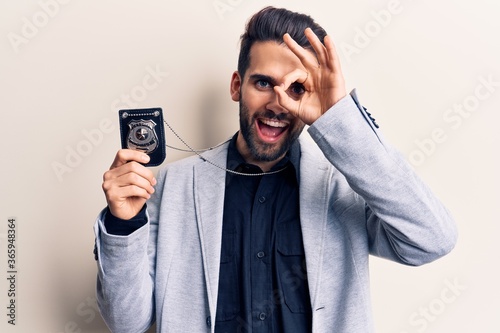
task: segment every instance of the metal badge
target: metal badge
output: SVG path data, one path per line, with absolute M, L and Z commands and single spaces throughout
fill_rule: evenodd
M 153 152 L 158 146 L 158 138 L 156 133 L 155 128 L 157 124 L 152 120 L 147 120 L 142 119 L 138 120 L 133 120 L 128 123 L 129 131 L 127 139 L 127 146 L 129 149 L 133 149 L 142 151 L 148 154 Z
M 162 108 L 147 108 L 143 109 L 119 110 L 121 144 L 122 148 L 136 150 L 146 153 L 150 156 L 150 160 L 145 166 L 156 166 L 161 164 L 164 160 L 166 156 L 165 135 L 164 133 Z

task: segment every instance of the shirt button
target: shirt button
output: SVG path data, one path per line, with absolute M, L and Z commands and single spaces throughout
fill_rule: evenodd
M 267 199 L 263 196 L 262 195 L 259 199 L 259 201 L 261 204 L 265 202 L 266 200 Z
M 261 251 L 257 253 L 257 257 L 260 259 L 264 257 L 265 255 L 266 254 L 262 251 Z
M 211 328 L 211 318 L 209 315 L 206 319 L 206 323 L 208 328 Z
M 267 317 L 266 313 L 263 312 L 259 314 L 259 319 L 262 321 L 264 321 Z

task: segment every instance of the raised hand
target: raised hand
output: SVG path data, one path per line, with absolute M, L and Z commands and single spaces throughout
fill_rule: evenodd
M 292 52 L 298 57 L 305 69 L 297 69 L 287 74 L 283 79 L 283 83 L 274 87 L 276 93 L 280 104 L 305 123 L 310 125 L 342 98 L 346 96 L 346 91 L 345 84 L 336 50 L 330 36 L 325 36 L 324 46 L 314 32 L 310 28 L 306 28 L 305 34 L 313 48 L 314 52 L 305 49 L 292 39 L 289 34 L 285 34 L 283 38 L 285 43 Z M 304 86 L 305 91 L 300 98 L 294 98 L 288 95 L 287 91 L 296 82 Z

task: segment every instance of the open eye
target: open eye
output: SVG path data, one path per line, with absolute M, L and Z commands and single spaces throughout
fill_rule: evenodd
M 305 93 L 305 89 L 303 85 L 304 84 L 301 84 L 296 82 L 289 86 L 289 92 L 294 95 L 299 97 L 300 96 Z
M 257 80 L 255 84 L 256 84 L 257 88 L 262 89 L 267 89 L 271 88 L 271 84 L 268 81 L 264 80 L 260 79 L 262 80 Z

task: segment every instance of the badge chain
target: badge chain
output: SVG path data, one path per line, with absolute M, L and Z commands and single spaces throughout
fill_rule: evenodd
M 232 174 L 243 176 L 263 176 L 275 174 L 279 173 L 287 168 L 286 166 L 278 170 L 268 172 L 264 172 L 252 174 L 239 172 L 232 170 L 226 168 L 221 166 L 214 162 L 207 159 L 201 155 L 201 152 L 209 151 L 214 149 L 230 141 L 230 139 L 223 142 L 215 146 L 208 148 L 200 150 L 195 150 L 181 138 L 179 134 L 170 126 L 166 120 L 163 120 L 165 124 L 169 129 L 189 150 L 177 148 L 166 144 L 166 147 L 176 150 L 186 152 L 190 152 L 194 153 L 200 157 L 203 161 L 208 163 L 213 166 Z

